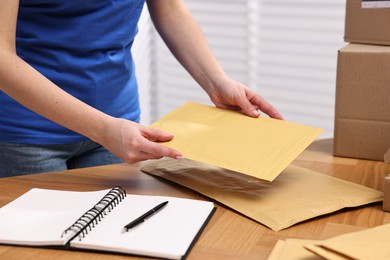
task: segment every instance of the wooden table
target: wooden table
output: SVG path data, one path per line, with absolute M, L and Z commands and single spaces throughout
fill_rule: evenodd
M 216 202 L 217 210 L 190 253 L 187 259 L 266 259 L 278 239 L 290 238 L 323 239 L 336 235 L 379 225 L 390 222 L 390 214 L 382 211 L 382 204 L 378 203 L 351 209 L 346 209 L 301 223 L 281 231 L 275 232 L 266 227 L 235 212 Z M 73 170 L 0 179 L 0 206 L 4 205 L 26 192 L 33 187 L 82 191 L 104 189 L 108 189 L 116 185 L 122 186 L 129 193 L 151 195 L 164 195 L 207 200 L 207 198 L 193 191 L 173 183 L 156 178 L 139 171 L 140 164 L 133 165 L 123 164 Z M 382 162 L 332 157 L 332 139 L 326 139 L 315 142 L 294 161 L 296 165 L 367 186 L 382 191 L 384 176 L 390 173 L 390 166 Z M 95 259 L 138 259 L 130 256 L 49 249 L 9 246 L 0 246 L 0 259 Z

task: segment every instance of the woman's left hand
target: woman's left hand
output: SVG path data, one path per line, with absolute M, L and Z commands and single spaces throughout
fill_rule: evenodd
M 243 84 L 232 79 L 226 76 L 222 76 L 218 81 L 213 84 L 213 87 L 208 89 L 207 92 L 211 100 L 217 107 L 234 110 L 241 110 L 245 114 L 252 117 L 257 117 L 260 115 L 260 111 L 266 114 L 272 118 L 279 119 L 283 119 L 282 115 L 269 103 L 258 94 Z

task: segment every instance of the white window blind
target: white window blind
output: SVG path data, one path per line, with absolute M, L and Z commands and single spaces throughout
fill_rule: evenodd
M 292 121 L 325 128 L 324 138 L 333 135 L 334 102 L 337 50 L 344 45 L 343 39 L 345 2 L 338 0 L 220 0 L 184 0 L 203 30 L 214 53 L 227 73 L 233 78 L 242 82 L 258 92 L 280 110 L 288 121 Z M 177 62 L 154 30 L 150 44 L 141 44 L 144 48 L 151 46 L 149 71 L 138 72 L 139 74 L 150 73 L 149 86 L 151 97 L 143 112 L 148 115 L 150 121 L 154 121 L 188 100 L 211 104 L 207 95 Z
M 345 2 L 338 0 L 315 1 L 305 0 L 263 0 L 259 10 L 259 52 L 257 74 L 258 90 L 268 100 L 281 111 L 288 121 L 298 122 L 325 128 L 324 138 L 333 136 L 335 88 L 337 60 L 337 50 L 346 44 L 343 41 L 345 6 Z
M 249 35 L 248 30 L 249 24 L 248 20 L 249 6 L 245 3 L 248 1 L 204 0 L 186 0 L 185 2 L 200 25 L 210 44 L 214 53 L 228 74 L 234 78 L 245 83 L 247 82 L 248 66 L 248 39 Z M 210 104 L 209 98 L 205 93 L 171 55 L 157 35 L 155 49 L 155 77 L 153 83 L 155 94 L 154 98 L 155 108 L 153 112 L 154 117 L 158 118 L 180 105 L 189 100 Z

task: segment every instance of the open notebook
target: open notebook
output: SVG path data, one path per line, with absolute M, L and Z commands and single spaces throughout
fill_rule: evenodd
M 57 246 L 63 248 L 76 248 L 130 254 L 173 259 L 182 259 L 188 252 L 215 209 L 212 202 L 171 197 L 135 195 L 126 195 L 125 191 L 119 187 L 112 188 L 114 189 L 88 192 L 82 192 L 51 190 L 34 188 L 0 209 L 0 243 L 14 245 L 38 246 L 42 247 L 51 246 Z M 164 201 L 169 202 L 163 209 L 143 223 L 127 232 L 123 232 L 123 227 L 152 208 Z

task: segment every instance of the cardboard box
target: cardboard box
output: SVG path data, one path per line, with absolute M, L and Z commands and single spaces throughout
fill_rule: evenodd
M 383 186 L 384 191 L 383 202 L 382 206 L 384 211 L 389 212 L 390 212 L 390 175 L 386 175 L 384 179 L 384 188 Z
M 337 156 L 376 160 L 383 161 L 384 155 L 390 146 L 390 46 L 350 44 L 339 50 L 338 57 L 337 72 L 334 140 L 334 155 Z
M 361 0 L 347 0 L 346 5 L 345 29 L 344 38 L 345 42 L 360 43 L 384 45 L 390 45 L 390 8 L 362 8 L 362 4 Z

